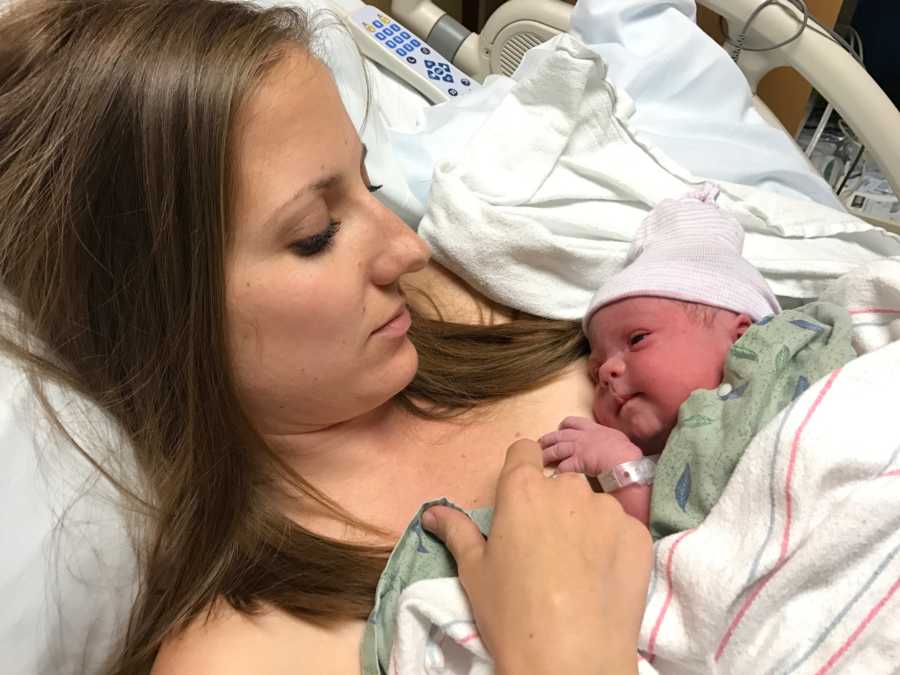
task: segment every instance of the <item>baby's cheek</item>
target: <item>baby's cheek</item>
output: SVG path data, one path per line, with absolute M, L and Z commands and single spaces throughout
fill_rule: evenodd
M 595 398 L 593 406 L 593 413 L 595 421 L 600 424 L 608 427 L 617 428 L 616 424 L 616 420 L 611 413 L 608 405 L 602 398 Z
M 602 409 L 602 404 L 599 398 L 595 396 L 592 402 L 592 413 L 596 422 L 602 423 L 601 419 L 603 414 Z

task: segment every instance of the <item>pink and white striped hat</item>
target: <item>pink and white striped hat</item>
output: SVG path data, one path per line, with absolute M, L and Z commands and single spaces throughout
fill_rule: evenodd
M 622 299 L 638 296 L 653 296 L 704 304 L 746 314 L 754 321 L 780 311 L 780 306 L 762 275 L 741 255 L 745 233 L 736 219 L 722 211 L 714 202 L 720 190 L 712 184 L 706 184 L 699 190 L 679 199 L 665 199 L 651 211 L 638 228 L 622 270 L 608 279 L 593 296 L 583 323 L 586 333 L 591 318 L 600 308 Z

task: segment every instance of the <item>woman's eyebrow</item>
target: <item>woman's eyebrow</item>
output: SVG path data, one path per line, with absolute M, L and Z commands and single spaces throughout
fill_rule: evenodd
M 271 230 L 276 227 L 286 211 L 290 208 L 293 203 L 311 193 L 326 191 L 334 188 L 341 178 L 340 174 L 334 173 L 323 177 L 311 184 L 302 187 L 278 207 L 273 212 L 265 222 L 263 226 L 264 230 Z M 367 146 L 361 142 L 361 158 L 360 163 L 361 171 L 365 174 L 365 161 L 368 153 Z M 293 226 L 290 222 L 281 223 L 281 225 L 276 232 L 276 237 L 280 237 Z
M 294 203 L 310 194 L 329 190 L 335 186 L 339 181 L 341 177 L 337 174 L 331 174 L 320 179 L 313 183 L 303 186 L 298 190 L 288 199 L 275 209 L 263 225 L 264 231 L 272 231 L 277 226 L 276 237 L 280 237 L 289 229 L 293 226 L 292 222 L 283 220 L 286 214 Z

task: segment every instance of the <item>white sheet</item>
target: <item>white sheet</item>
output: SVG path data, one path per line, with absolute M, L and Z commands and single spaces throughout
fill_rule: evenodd
M 641 145 L 632 130 L 630 105 L 607 78 L 607 68 L 597 53 L 570 35 L 562 35 L 530 52 L 496 108 L 473 135 L 464 153 L 437 163 L 428 208 L 418 231 L 431 244 L 435 259 L 483 293 L 502 304 L 541 316 L 565 319 L 581 319 L 596 288 L 621 267 L 635 231 L 650 210 L 663 199 L 681 197 L 702 183 L 656 148 Z M 822 292 L 826 282 L 860 264 L 888 255 L 900 255 L 900 240 L 842 211 L 753 187 L 724 183 L 717 203 L 739 221 L 746 231 L 743 255 L 760 270 L 776 294 L 788 299 L 812 299 Z
M 580 0 L 572 15 L 571 30 L 609 64 L 608 79 L 635 102 L 631 127 L 638 140 L 655 146 L 698 177 L 755 186 L 797 199 L 808 199 L 843 209 L 825 182 L 811 170 L 793 141 L 784 133 L 768 125 L 753 108 L 748 82 L 726 53 L 694 24 L 695 6 L 693 0 Z M 482 91 L 435 107 L 424 109 L 413 129 L 387 119 L 396 156 L 419 203 L 426 204 L 435 163 L 442 160 L 456 161 L 465 155 L 471 136 L 483 125 L 513 85 L 507 77 L 492 76 Z

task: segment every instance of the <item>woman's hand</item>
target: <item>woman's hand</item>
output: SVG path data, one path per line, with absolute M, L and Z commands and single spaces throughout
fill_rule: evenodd
M 490 537 L 486 542 L 475 525 L 463 514 L 446 507 L 434 506 L 421 517 L 424 526 L 443 540 L 458 562 L 460 580 L 467 594 L 484 643 L 495 658 L 498 675 L 637 673 L 636 645 L 644 607 L 652 555 L 648 530 L 624 513 L 618 502 L 610 496 L 593 493 L 584 478 L 576 474 L 559 475 L 555 480 L 543 477 L 541 450 L 536 442 L 523 440 L 511 445 L 497 485 L 495 513 Z

